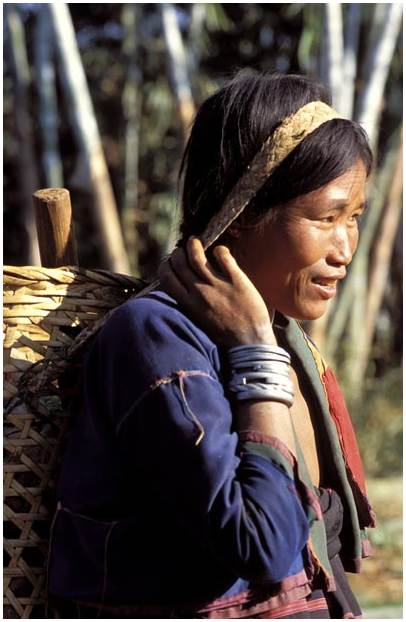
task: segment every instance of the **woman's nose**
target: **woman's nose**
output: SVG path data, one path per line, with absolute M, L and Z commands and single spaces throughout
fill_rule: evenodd
M 358 236 L 354 237 L 354 232 L 348 230 L 347 226 L 340 226 L 335 229 L 331 242 L 329 252 L 329 259 L 331 263 L 342 265 L 347 265 L 351 262 L 353 254 L 355 250 Z

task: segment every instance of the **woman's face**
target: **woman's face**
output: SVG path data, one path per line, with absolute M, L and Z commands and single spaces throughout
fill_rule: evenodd
M 354 166 L 339 177 L 319 189 L 296 198 L 282 206 L 277 217 L 266 225 L 260 233 L 253 229 L 244 229 L 232 250 L 240 266 L 259 290 L 269 310 L 276 309 L 288 316 L 302 320 L 313 320 L 321 316 L 326 310 L 327 304 L 336 294 L 337 282 L 346 276 L 346 268 L 351 261 L 358 242 L 358 220 L 365 208 L 366 168 L 360 159 Z

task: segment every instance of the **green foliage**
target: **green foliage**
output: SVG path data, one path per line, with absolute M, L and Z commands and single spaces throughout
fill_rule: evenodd
M 151 236 L 163 250 L 163 254 L 169 252 L 169 243 L 171 239 L 171 232 L 176 229 L 177 217 L 177 212 L 176 195 L 170 192 L 154 193 L 149 205 L 149 210 L 151 215 L 149 231 Z
M 143 153 L 162 147 L 162 139 L 171 127 L 173 122 L 173 117 L 176 113 L 174 102 L 170 89 L 169 82 L 165 77 L 161 77 L 154 82 L 150 82 L 143 88 L 142 95 L 144 99 L 142 125 L 143 123 L 142 142 L 142 147 Z
M 304 8 L 305 10 L 308 5 L 305 3 L 291 3 L 285 5 L 284 13 L 287 18 L 294 17 L 296 17 Z
M 322 34 L 322 9 L 321 5 L 307 4 L 303 6 L 303 29 L 299 41 L 297 54 L 300 67 L 303 72 L 313 75 L 316 73 L 317 59 L 317 53 L 320 45 L 320 41 Z
M 207 27 L 209 31 L 221 31 L 226 32 L 232 30 L 234 27 L 234 25 L 227 15 L 224 9 L 220 3 L 208 3 L 205 5 L 206 17 L 206 21 Z

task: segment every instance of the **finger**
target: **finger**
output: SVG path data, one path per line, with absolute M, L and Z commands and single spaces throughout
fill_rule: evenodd
M 214 279 L 218 279 L 220 275 L 216 271 L 214 267 L 209 262 L 202 244 L 199 238 L 193 236 L 189 238 L 186 245 L 189 262 L 193 269 L 200 277 L 204 282 L 213 283 Z
M 221 269 L 230 281 L 235 282 L 240 279 L 244 273 L 242 271 L 238 265 L 237 261 L 231 253 L 228 247 L 224 245 L 217 245 L 213 250 L 213 254 Z
M 170 264 L 177 275 L 178 279 L 182 282 L 185 288 L 190 291 L 193 286 L 200 282 L 200 275 L 195 272 L 191 267 L 189 263 L 186 251 L 182 248 L 176 248 L 172 253 L 170 259 Z

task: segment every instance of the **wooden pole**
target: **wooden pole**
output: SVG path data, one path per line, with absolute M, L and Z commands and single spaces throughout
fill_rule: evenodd
M 76 241 L 74 233 L 71 204 L 69 190 L 62 188 L 49 188 L 36 191 L 33 196 L 41 261 L 42 266 L 52 268 L 69 265 L 78 265 L 78 258 Z

